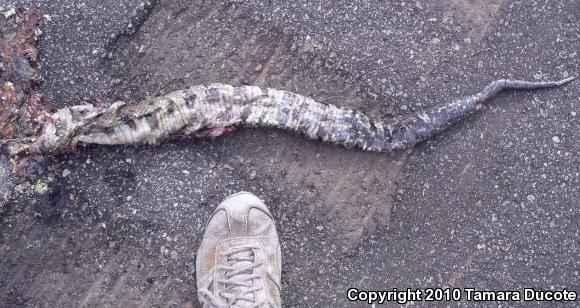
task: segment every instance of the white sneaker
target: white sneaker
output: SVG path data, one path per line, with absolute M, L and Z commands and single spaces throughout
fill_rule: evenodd
M 281 307 L 280 291 L 281 287 L 281 252 L 273 218 L 266 206 L 260 199 L 251 193 L 241 192 L 226 198 L 215 210 L 206 227 L 205 233 L 197 253 L 196 268 L 198 296 L 204 307 Z

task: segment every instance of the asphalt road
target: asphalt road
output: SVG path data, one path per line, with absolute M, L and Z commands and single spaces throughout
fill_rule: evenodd
M 551 90 L 501 95 L 481 112 L 411 151 L 386 155 L 360 152 L 304 140 L 290 133 L 273 130 L 243 129 L 215 141 L 199 140 L 169 143 L 155 148 L 89 147 L 61 157 L 62 169 L 31 184 L 18 185 L 15 200 L 0 211 L 0 299 L 1 306 L 198 306 L 195 290 L 195 253 L 206 221 L 215 206 L 228 194 L 244 189 L 264 198 L 276 219 L 283 249 L 283 301 L 286 307 L 349 306 L 347 291 L 351 286 L 363 290 L 451 287 L 484 290 L 580 290 L 580 81 L 567 86 Z M 539 80 L 559 79 L 580 74 L 580 7 L 577 0 L 502 0 L 384 1 L 197 1 L 175 0 L 140 2 L 124 0 L 84 1 L 53 0 L 4 2 L 40 8 L 51 17 L 40 41 L 38 66 L 45 80 L 38 88 L 57 108 L 95 100 L 135 100 L 191 85 L 215 82 L 259 85 L 290 90 L 319 100 L 364 111 L 375 118 L 392 121 L 476 92 L 493 80 L 503 78 Z M 479 302 L 483 306 L 549 305 L 541 302 Z M 464 302 L 439 302 L 440 306 L 470 305 Z M 431 306 L 435 303 L 415 302 L 415 306 Z

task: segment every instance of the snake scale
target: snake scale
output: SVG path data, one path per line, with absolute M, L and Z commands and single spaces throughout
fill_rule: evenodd
M 293 131 L 307 138 L 373 152 L 386 152 L 405 149 L 431 137 L 480 109 L 482 105 L 504 90 L 528 90 L 560 86 L 575 78 L 571 77 L 559 81 L 533 82 L 510 80 L 495 80 L 480 92 L 454 101 L 406 120 L 393 123 L 382 123 L 354 110 L 323 103 L 288 91 L 252 86 L 235 86 L 220 84 L 205 86 L 198 85 L 132 104 L 117 102 L 107 106 L 79 105 L 61 109 L 52 114 L 42 133 L 30 147 L 32 153 L 54 155 L 81 144 L 132 145 L 142 144 L 156 145 L 176 134 L 193 135 L 205 130 L 235 126 L 272 127 Z

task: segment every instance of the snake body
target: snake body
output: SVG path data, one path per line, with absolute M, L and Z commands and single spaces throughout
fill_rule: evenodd
M 156 145 L 177 133 L 194 134 L 207 129 L 232 126 L 273 127 L 293 131 L 307 138 L 373 152 L 388 152 L 407 148 L 427 139 L 480 109 L 482 105 L 503 90 L 527 90 L 559 86 L 574 79 L 568 78 L 560 81 L 534 82 L 511 80 L 500 80 L 494 81 L 477 94 L 462 98 L 404 121 L 387 124 L 374 120 L 355 110 L 318 102 L 306 97 L 288 91 L 252 86 L 235 86 L 220 84 L 194 86 L 133 104 L 117 102 L 108 106 L 80 105 L 64 108 L 54 113 L 42 133 L 31 146 L 31 150 L 44 154 L 57 154 L 78 144 L 134 145 L 139 144 Z

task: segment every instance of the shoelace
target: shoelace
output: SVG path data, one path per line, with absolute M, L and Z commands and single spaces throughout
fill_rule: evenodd
M 226 308 L 235 307 L 240 302 L 248 302 L 244 307 L 260 307 L 265 302 L 256 300 L 252 292 L 262 290 L 262 286 L 254 286 L 253 280 L 260 278 L 260 273 L 254 272 L 254 269 L 262 265 L 263 261 L 255 261 L 255 256 L 254 249 L 260 249 L 260 247 L 248 246 L 241 246 L 232 248 L 222 253 L 222 256 L 226 257 L 226 265 L 217 266 L 217 270 L 223 270 L 225 279 L 220 279 L 215 283 L 225 284 L 225 291 L 219 292 L 217 296 L 210 292 L 207 288 L 203 288 L 198 291 L 199 297 L 203 303 L 215 308 Z

